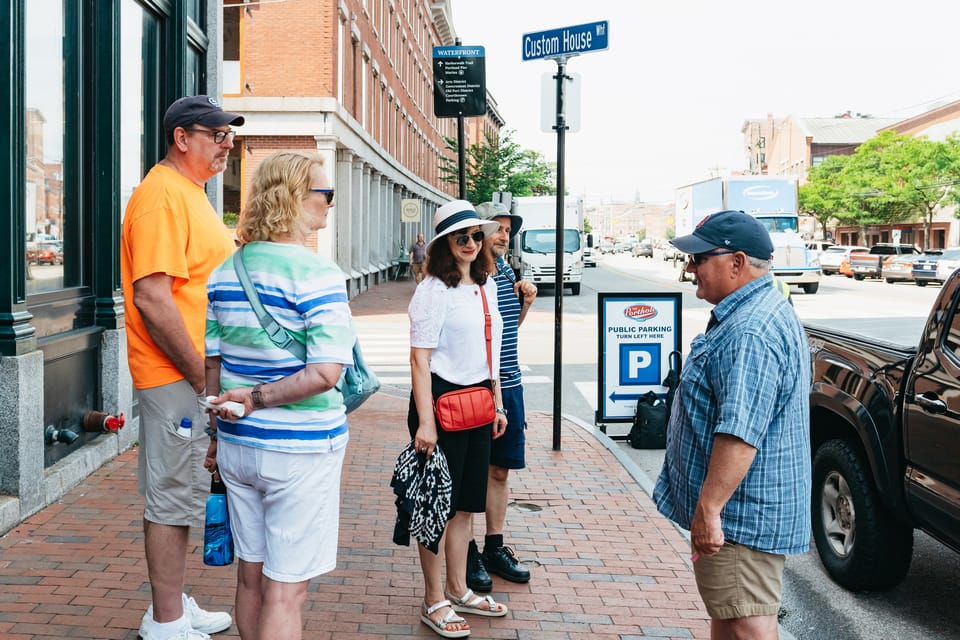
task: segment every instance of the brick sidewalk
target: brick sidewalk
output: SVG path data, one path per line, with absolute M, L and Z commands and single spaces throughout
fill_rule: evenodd
M 667 638 L 709 637 L 708 625 L 686 557 L 689 549 L 677 531 L 656 512 L 649 498 L 609 452 L 590 434 L 565 420 L 562 452 L 551 451 L 552 418 L 543 412 L 529 415 L 528 469 L 512 474 L 511 507 L 508 512 L 508 540 L 532 571 L 532 582 L 523 586 L 495 579 L 494 595 L 512 609 L 505 619 L 470 618 L 474 638 L 560 639 Z M 142 504 L 135 487 L 136 451 L 128 451 L 100 469 L 58 502 L 23 522 L 0 539 L 0 637 L 10 640 L 34 640 L 60 638 L 135 639 L 140 618 L 150 600 L 142 543 Z M 423 590 L 414 549 L 391 543 L 395 512 L 389 482 L 396 455 L 405 443 L 406 399 L 381 393 L 351 416 L 351 439 L 343 473 L 340 550 L 337 570 L 312 582 L 305 614 L 305 639 L 437 637 L 419 622 L 418 609 Z M 191 538 L 196 545 L 188 564 L 188 589 L 205 608 L 231 609 L 236 569 L 204 567 L 201 561 L 199 530 Z M 237 637 L 235 628 L 216 637 Z
M 494 595 L 512 610 L 505 619 L 470 618 L 474 638 L 511 638 L 521 640 L 602 640 L 644 638 L 709 638 L 708 618 L 697 593 L 688 558 L 690 548 L 673 526 L 657 513 L 649 497 L 610 452 L 592 435 L 565 419 L 561 452 L 552 451 L 552 416 L 532 411 L 529 415 L 527 470 L 511 473 L 511 506 L 508 511 L 507 541 L 532 571 L 531 583 L 521 586 L 495 578 Z M 0 539 L 0 639 L 17 640 L 68 638 L 136 640 L 139 621 L 150 600 L 142 538 L 142 502 L 136 492 L 136 451 L 128 451 L 101 468 L 55 504 L 32 516 Z M 438 638 L 418 620 L 423 588 L 415 549 L 392 544 L 395 509 L 389 483 L 397 454 L 406 443 L 407 399 L 384 390 L 350 416 L 351 437 L 343 473 L 338 569 L 312 582 L 306 607 L 304 639 L 359 639 Z M 232 610 L 236 567 L 205 567 L 201 560 L 202 531 L 193 531 L 194 550 L 188 561 L 187 588 L 204 608 Z M 350 301 L 354 316 L 404 315 L 415 286 L 411 280 L 380 284 Z M 235 626 L 216 638 L 237 637 Z

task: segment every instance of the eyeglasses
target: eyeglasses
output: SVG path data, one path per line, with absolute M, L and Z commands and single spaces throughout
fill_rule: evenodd
M 312 192 L 325 194 L 326 198 L 326 202 L 329 206 L 333 204 L 335 191 L 333 188 L 323 189 L 314 189 L 312 188 L 307 190 Z
M 194 128 L 185 128 L 186 131 L 193 132 L 203 133 L 211 136 L 215 144 L 222 144 L 228 137 L 231 142 L 233 141 L 237 133 L 236 131 L 231 129 L 226 131 L 218 130 L 213 130 Z
M 689 257 L 689 262 L 696 266 L 700 266 L 707 261 L 709 257 L 723 255 L 736 253 L 736 251 L 724 250 L 716 250 L 718 251 L 713 251 L 696 254 L 691 254 Z
M 459 232 L 454 238 L 454 239 L 458 247 L 465 247 L 471 238 L 477 245 L 483 242 L 485 236 L 484 231 L 478 230 L 469 235 L 466 231 Z

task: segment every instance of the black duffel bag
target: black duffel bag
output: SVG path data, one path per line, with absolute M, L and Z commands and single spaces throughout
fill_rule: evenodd
M 681 362 L 681 354 L 677 351 L 672 351 L 669 357 L 670 369 L 662 384 L 667 387 L 666 400 L 661 399 L 654 391 L 649 391 L 638 399 L 636 410 L 632 426 L 628 436 L 628 441 L 633 448 L 644 449 L 665 449 L 667 427 L 669 423 L 673 396 L 679 381 Z
M 636 410 L 632 426 L 628 436 L 628 441 L 633 448 L 642 449 L 655 449 L 666 448 L 666 431 L 669 416 L 667 404 L 651 390 L 638 399 Z

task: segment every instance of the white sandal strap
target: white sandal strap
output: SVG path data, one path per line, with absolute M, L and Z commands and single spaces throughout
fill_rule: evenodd
M 429 607 L 426 607 L 426 603 L 424 603 L 426 614 L 428 616 L 433 613 L 442 608 L 447 607 L 451 607 L 452 610 L 452 603 L 448 600 L 442 600 Z

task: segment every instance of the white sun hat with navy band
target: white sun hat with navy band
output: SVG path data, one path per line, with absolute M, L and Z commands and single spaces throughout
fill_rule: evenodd
M 474 208 L 468 201 L 460 200 L 455 200 L 445 204 L 437 210 L 434 216 L 434 222 L 435 236 L 428 245 L 428 249 L 437 239 L 454 232 L 475 226 L 479 226 L 486 236 L 499 231 L 499 222 L 481 220 Z

